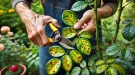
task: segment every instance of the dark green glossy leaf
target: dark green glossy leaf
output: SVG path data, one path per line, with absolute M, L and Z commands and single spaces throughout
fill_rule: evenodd
M 104 64 L 106 62 L 103 60 L 99 60 L 94 64 L 97 66 Z
M 75 63 L 81 63 L 82 59 L 82 55 L 76 50 L 71 50 L 70 53 L 70 55 L 72 59 Z
M 76 30 L 75 29 L 70 27 L 67 27 L 63 29 L 62 32 L 62 36 L 65 38 L 73 38 L 76 34 Z
M 132 59 L 135 60 L 135 50 L 133 51 L 132 52 Z
M 111 67 L 107 68 L 107 69 L 105 73 L 105 75 L 117 75 L 117 71 L 112 67 Z
M 58 46 L 51 46 L 49 49 L 49 53 L 54 57 L 59 57 L 65 54 L 65 51 L 62 47 Z
M 86 2 L 84 1 L 78 1 L 76 2 L 72 5 L 71 10 L 78 12 L 83 10 L 88 6 Z
M 94 73 L 95 72 L 96 74 L 96 67 L 92 66 L 94 67 L 89 67 L 90 72 Z
M 126 75 L 126 74 L 125 70 L 123 66 L 117 63 L 115 63 L 110 65 L 114 68 L 115 68 L 120 75 Z
M 70 75 L 70 73 L 68 72 L 66 72 L 66 75 Z
M 69 10 L 64 10 L 63 14 L 62 15 L 62 19 L 64 23 L 68 26 L 72 26 L 77 22 L 78 18 L 77 16 L 73 11 Z
M 80 63 L 80 67 L 85 68 L 86 66 L 86 61 L 84 60 Z
M 105 71 L 108 66 L 105 64 L 98 66 L 96 70 L 96 73 L 101 73 Z
M 135 36 L 135 26 L 131 25 L 133 24 L 129 24 L 127 25 L 126 25 L 122 31 L 122 34 L 125 39 L 129 41 L 131 41 Z
M 125 20 L 121 23 L 124 24 L 130 24 L 134 21 L 132 19 L 128 19 L 126 20 Z
M 121 49 L 121 55 L 123 59 L 125 59 L 129 57 L 131 52 L 130 51 L 129 49 L 125 50 L 127 49 L 123 49 L 122 51 Z
M 81 74 L 82 75 L 90 75 L 89 70 L 87 68 L 83 68 L 85 69 L 82 69 Z
M 71 75 L 79 75 L 81 71 L 81 68 L 79 67 L 74 67 L 71 73 Z
M 56 58 L 55 58 L 51 59 L 51 60 L 47 62 L 46 66 L 46 70 L 48 74 L 55 74 L 59 71 L 61 64 L 61 63 L 60 59 Z
M 94 0 L 85 0 L 86 2 L 90 2 Z
M 121 50 L 120 45 L 116 43 L 117 44 L 114 44 L 111 46 L 107 48 L 106 53 L 106 54 L 112 56 L 110 55 L 115 55 L 117 53 Z
M 72 67 L 72 61 L 69 55 L 65 55 L 62 59 L 62 66 L 65 71 L 70 71 Z

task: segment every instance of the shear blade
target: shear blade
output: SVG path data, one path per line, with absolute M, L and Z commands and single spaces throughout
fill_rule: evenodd
M 68 49 L 74 49 L 74 48 L 70 46 L 73 46 L 73 43 L 69 40 L 65 38 L 62 37 L 60 42 L 59 43 L 64 47 Z
M 73 49 L 75 48 L 68 46 L 70 45 L 64 44 L 66 43 L 59 42 L 61 46 L 62 45 L 64 48 L 69 49 Z

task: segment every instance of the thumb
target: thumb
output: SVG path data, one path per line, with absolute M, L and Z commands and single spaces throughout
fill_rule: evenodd
M 74 29 L 80 29 L 85 23 L 89 21 L 90 17 L 86 16 L 84 16 L 74 25 Z

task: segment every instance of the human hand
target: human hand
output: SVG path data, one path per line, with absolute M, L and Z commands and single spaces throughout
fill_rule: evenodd
M 74 26 L 75 29 L 79 29 L 78 34 L 77 32 L 78 36 L 81 32 L 85 31 L 89 31 L 93 33 L 95 30 L 94 16 L 94 11 L 92 10 L 87 10 L 83 15 L 81 19 L 79 20 L 78 21 Z
M 28 37 L 35 45 L 42 46 L 50 45 L 50 43 L 47 36 L 46 35 L 45 28 L 46 24 L 50 23 L 49 22 L 53 23 L 55 27 L 60 28 L 59 24 L 58 24 L 57 20 L 56 20 L 49 16 L 46 16 L 33 13 L 29 13 L 29 15 L 22 17 L 22 20 L 24 23 L 25 24 L 28 35 Z

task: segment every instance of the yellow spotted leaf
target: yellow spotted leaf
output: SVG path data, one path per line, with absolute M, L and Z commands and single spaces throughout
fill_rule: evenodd
M 72 59 L 75 63 L 81 63 L 82 59 L 82 55 L 76 50 L 71 50 L 70 53 L 70 55 Z
M 96 70 L 96 73 L 101 73 L 105 71 L 108 66 L 109 65 L 104 64 L 99 66 L 98 66 Z
M 54 58 L 49 61 L 48 62 L 46 65 L 46 70 L 48 74 L 55 74 L 59 71 L 61 64 L 61 63 L 60 59 L 56 58 Z
M 72 61 L 70 56 L 69 55 L 65 55 L 62 59 L 62 66 L 65 71 L 70 71 L 72 67 Z
M 106 73 L 105 71 L 106 74 L 104 75 L 117 75 L 117 71 L 112 67 L 108 67 L 110 68 L 107 68 Z
M 126 74 L 125 70 L 123 66 L 117 63 L 115 63 L 110 65 L 114 68 L 115 68 L 120 75 L 126 75 Z
M 51 46 L 49 49 L 49 53 L 54 57 L 59 57 L 65 54 L 65 51 L 62 47 L 58 46 Z

